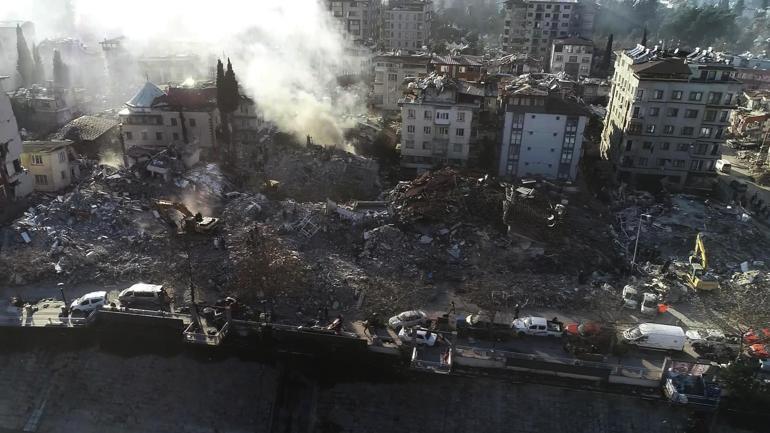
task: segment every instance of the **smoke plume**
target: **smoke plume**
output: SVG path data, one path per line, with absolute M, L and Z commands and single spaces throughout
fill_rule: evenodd
M 133 54 L 137 56 L 149 53 L 155 55 L 179 53 L 179 47 L 197 47 L 200 58 L 208 60 L 211 56 L 231 58 L 240 84 L 257 102 L 266 119 L 275 122 L 279 128 L 300 138 L 311 135 L 316 143 L 328 145 L 342 145 L 346 114 L 355 114 L 363 111 L 363 95 L 337 87 L 336 78 L 343 71 L 359 67 L 359 60 L 348 54 L 352 47 L 319 0 L 220 0 L 216 2 L 184 0 L 132 0 L 129 5 L 109 0 L 73 0 L 69 1 L 27 0 L 22 5 L 0 13 L 0 19 L 23 19 L 36 23 L 36 38 L 72 36 L 95 45 L 101 39 L 125 35 Z

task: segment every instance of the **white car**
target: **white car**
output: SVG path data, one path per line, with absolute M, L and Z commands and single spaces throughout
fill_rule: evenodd
M 630 285 L 625 285 L 622 291 L 623 307 L 631 309 L 637 309 L 639 302 L 639 296 L 638 291 L 634 287 Z
M 427 322 L 427 314 L 420 310 L 413 310 L 409 311 L 406 311 L 392 317 L 388 321 L 388 325 L 393 329 L 421 325 Z
M 655 293 L 644 292 L 643 295 L 643 299 L 640 310 L 642 314 L 654 315 L 658 313 L 658 297 Z
M 107 292 L 105 291 L 97 291 L 88 293 L 73 301 L 70 306 L 70 313 L 74 315 L 78 314 L 87 315 L 93 311 L 104 307 L 107 302 L 106 298 Z
M 726 337 L 724 333 L 720 330 L 716 329 L 692 329 L 685 332 L 685 334 L 687 339 L 691 342 L 703 341 L 714 342 L 722 342 L 726 341 Z
M 414 329 L 402 328 L 398 334 L 399 339 L 403 342 L 419 345 L 434 346 L 437 340 L 437 333 L 422 329 Z

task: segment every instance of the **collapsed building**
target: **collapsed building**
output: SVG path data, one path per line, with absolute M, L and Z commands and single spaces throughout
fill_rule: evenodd
M 22 143 L 17 124 L 9 98 L 4 93 L 0 93 L 0 204 L 0 208 L 6 209 L 10 208 L 9 204 L 29 194 L 32 190 L 32 180 L 21 161 Z

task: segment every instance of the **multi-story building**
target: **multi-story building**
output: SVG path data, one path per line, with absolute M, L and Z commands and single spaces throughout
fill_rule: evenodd
M 0 214 L 7 203 L 14 201 L 27 195 L 32 191 L 31 179 L 21 161 L 22 143 L 18 127 L 9 98 L 6 94 L 0 92 Z
M 429 45 L 432 16 L 432 0 L 389 0 L 388 4 L 383 4 L 381 12 L 380 43 L 384 50 L 409 50 L 414 51 L 421 50 L 423 46 Z
M 43 134 L 55 131 L 73 119 L 75 113 L 79 111 L 88 101 L 84 100 L 85 92 L 81 89 L 44 88 L 34 84 L 31 88 L 20 88 L 11 94 L 12 102 L 19 126 L 30 132 Z
M 354 42 L 360 43 L 367 42 L 376 38 L 378 25 L 379 0 L 325 0 L 325 5 L 337 23 Z
M 421 80 L 400 102 L 402 123 L 401 136 L 401 166 L 414 169 L 419 173 L 444 164 L 458 166 L 465 166 L 469 158 L 473 116 L 473 111 L 479 107 L 480 101 L 466 100 L 458 90 L 460 86 L 458 82 L 452 79 L 434 74 Z
M 79 167 L 71 147 L 72 142 L 68 140 L 52 140 L 50 141 L 25 141 L 23 145 L 22 162 L 29 171 L 34 180 L 34 190 L 44 192 L 54 192 L 66 187 L 79 177 Z
M 435 54 L 430 62 L 432 69 L 453 78 L 472 81 L 476 81 L 480 79 L 484 68 L 483 57 L 479 56 L 461 55 L 454 56 L 450 55 L 440 56 Z
M 376 56 L 373 60 L 374 70 L 374 76 L 372 104 L 374 108 L 385 110 L 399 110 L 398 102 L 402 98 L 405 87 L 404 82 L 405 78 L 420 78 L 426 76 L 428 72 L 428 66 L 431 59 L 429 55 L 424 54 L 418 55 L 411 55 L 398 52 Z
M 549 94 L 545 91 L 525 85 L 505 96 L 505 110 L 498 170 L 498 175 L 505 178 L 537 176 L 549 179 L 566 180 L 574 180 L 577 175 L 579 162 L 582 151 L 583 133 L 587 123 L 589 114 L 581 105 Z
M 733 66 L 714 62 L 708 52 L 696 52 L 685 57 L 677 57 L 672 54 L 652 50 L 640 45 L 635 48 L 618 53 L 601 141 L 601 156 L 611 161 L 617 172 L 619 180 L 647 188 L 658 188 L 662 182 L 674 186 L 697 188 L 704 184 L 702 178 L 715 175 L 715 162 L 721 157 L 720 145 L 724 142 L 731 111 L 735 108 L 742 85 L 735 78 L 736 72 Z
M 503 50 L 510 53 L 522 53 L 545 58 L 550 58 L 551 44 L 552 40 L 559 37 L 578 36 L 589 38 L 593 36 L 594 21 L 596 6 L 594 0 L 507 0 L 505 5 L 506 11 L 505 25 L 502 40 Z
M 171 145 L 182 147 L 189 145 L 200 149 L 203 155 L 212 155 L 218 145 L 216 130 L 221 123 L 215 100 L 216 88 L 205 83 L 201 86 L 187 87 L 170 87 L 166 93 L 148 80 L 142 88 L 126 105 L 119 113 L 123 138 L 126 149 L 136 146 L 161 148 Z
M 550 72 L 555 74 L 563 72 L 568 76 L 574 79 L 583 76 L 590 76 L 594 49 L 593 41 L 589 39 L 581 37 L 569 37 L 567 38 L 558 38 L 553 41 L 550 63 Z

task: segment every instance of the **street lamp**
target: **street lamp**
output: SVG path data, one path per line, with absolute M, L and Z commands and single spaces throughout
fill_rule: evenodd
M 634 251 L 632 260 L 631 265 L 633 269 L 636 263 L 636 259 L 638 248 L 639 239 L 641 231 L 642 221 L 649 222 L 652 220 L 652 215 L 648 214 L 641 214 L 639 220 L 635 242 Z

